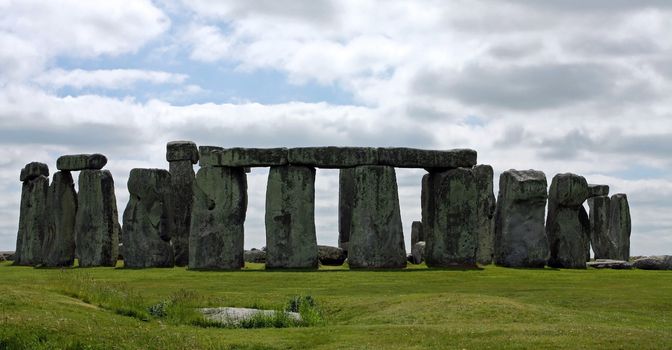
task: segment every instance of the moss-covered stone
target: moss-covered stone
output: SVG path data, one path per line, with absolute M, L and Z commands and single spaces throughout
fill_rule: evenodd
M 43 244 L 43 254 L 42 265 L 47 267 L 68 266 L 72 266 L 75 258 L 75 235 L 74 231 L 77 208 L 77 194 L 75 190 L 73 177 L 69 171 L 59 171 L 54 174 L 52 182 L 49 188 L 47 200 L 48 209 L 47 218 L 47 229 Z
M 19 224 L 14 261 L 15 265 L 33 266 L 42 263 L 42 250 L 43 242 L 47 229 L 47 196 L 49 185 L 49 180 L 45 175 L 31 176 L 29 180 L 24 181 L 22 187 L 19 217 Z M 40 170 L 40 174 L 45 173 Z
M 354 200 L 354 168 L 345 168 L 339 170 L 339 196 L 338 219 L 338 228 L 339 234 L 338 243 L 339 247 L 347 252 L 352 218 L 352 208 Z
M 193 202 L 193 184 L 195 179 L 195 175 L 191 160 L 170 161 L 169 167 L 171 186 L 171 190 L 173 198 L 173 214 L 175 222 L 173 234 L 171 240 L 174 252 L 175 265 L 180 266 L 187 266 L 189 259 L 189 235 Z
M 568 173 L 554 176 L 549 190 L 548 207 L 548 215 L 546 221 L 546 232 L 549 243 L 550 254 L 548 265 L 552 267 L 563 268 L 586 268 L 586 246 L 587 228 L 581 219 L 580 214 L 582 203 L 588 198 L 588 186 L 584 177 Z
M 617 255 L 616 259 L 628 261 L 630 256 L 631 217 L 628 200 L 626 194 L 616 194 L 612 196 L 611 195 L 610 204 L 611 213 L 610 211 L 609 235 L 616 244 Z
M 100 154 L 78 154 L 76 155 L 66 155 L 62 156 L 57 159 L 57 169 L 61 170 L 70 171 L 78 171 L 87 169 L 96 170 L 102 169 L 107 163 L 107 159 L 104 155 Z
M 166 158 L 167 162 L 182 161 L 188 161 L 193 164 L 197 163 L 199 159 L 199 152 L 195 143 L 190 141 L 172 141 L 167 143 Z
M 323 168 L 345 168 L 366 165 L 374 165 L 378 163 L 377 149 L 368 147 L 339 147 L 330 146 L 326 147 L 313 147 L 293 148 L 289 149 L 288 159 L 290 164 L 295 165 L 302 165 Z
M 32 162 L 25 165 L 22 169 L 20 173 L 20 181 L 25 182 L 23 181 L 28 181 L 36 178 L 40 176 L 49 177 L 49 170 L 47 165 L 43 163 L 37 162 Z
M 378 148 L 378 164 L 383 165 L 387 165 L 402 168 L 421 168 L 430 169 L 434 172 L 462 167 L 471 167 L 477 164 L 477 151 L 468 149 L 437 150 L 428 150 L 396 147 L 394 148 Z
M 590 198 L 587 200 L 589 208 L 590 235 L 590 239 L 595 259 L 615 259 L 619 257 L 618 250 L 616 243 L 612 238 L 609 231 L 610 205 L 610 197 L 605 195 Z
M 423 225 L 421 221 L 413 221 L 411 227 L 411 247 L 413 247 L 417 242 L 421 241 L 425 241 L 425 238 L 423 232 Z
M 477 261 L 479 264 L 486 265 L 492 263 L 494 255 L 494 245 L 495 241 L 494 232 L 494 218 L 496 202 L 493 190 L 493 179 L 494 173 L 492 167 L 488 165 L 476 165 L 472 170 L 476 181 L 477 191 L 477 201 L 476 230 L 478 237 Z
M 264 167 L 284 165 L 288 163 L 288 148 L 224 148 L 217 150 L 212 150 L 207 158 L 200 164 L 203 166 L 216 166 L 239 167 Z

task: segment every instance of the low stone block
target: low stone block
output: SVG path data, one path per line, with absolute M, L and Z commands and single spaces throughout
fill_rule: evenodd
M 32 162 L 25 165 L 22 169 L 20 173 L 20 181 L 25 182 L 23 181 L 28 181 L 36 178 L 40 176 L 49 177 L 49 170 L 47 165 L 43 163 L 37 162 Z
M 411 261 L 415 264 L 419 264 L 423 262 L 424 260 L 426 246 L 426 242 L 424 241 L 419 241 L 414 244 L 411 249 L 413 261 Z
M 68 171 L 59 171 L 54 174 L 52 182 L 49 188 L 47 200 L 48 211 L 47 216 L 47 229 L 42 248 L 43 254 L 42 265 L 48 267 L 72 266 L 75 258 L 75 223 L 77 208 L 77 195 L 71 173 Z
M 318 255 L 319 261 L 321 265 L 330 266 L 341 266 L 344 262 L 346 258 L 346 252 L 342 249 L 338 247 L 326 246 L 322 245 L 318 245 Z
M 652 256 L 640 258 L 634 261 L 633 266 L 636 268 L 646 270 L 672 270 L 672 255 L 661 255 L 659 256 Z
M 469 149 L 437 150 L 428 150 L 409 148 L 378 148 L 378 164 L 383 165 L 387 165 L 402 168 L 420 168 L 431 169 L 431 171 L 442 171 L 461 167 L 465 167 L 469 168 L 477 164 L 477 151 Z
M 608 185 L 596 184 L 588 184 L 588 198 L 596 197 L 601 196 L 607 196 L 609 193 L 610 188 Z
M 89 169 L 94 170 L 102 169 L 107 163 L 107 159 L 104 155 L 100 154 L 79 154 L 75 155 L 66 155 L 62 156 L 57 159 L 57 170 L 73 171 L 77 171 Z
M 596 259 L 595 261 L 591 261 L 586 263 L 587 267 L 590 267 L 598 269 L 629 269 L 633 268 L 633 263 L 626 261 L 619 260 L 603 259 Z
M 166 159 L 168 162 L 189 160 L 193 164 L 197 163 L 199 159 L 199 152 L 197 147 L 195 143 L 190 141 L 172 141 L 167 143 Z
M 295 165 L 303 165 L 321 168 L 346 168 L 365 165 L 376 165 L 378 161 L 377 149 L 368 147 L 336 147 L 331 146 L 327 147 L 313 147 L 293 148 L 289 149 L 288 159 L 290 164 Z
M 207 159 L 208 165 L 213 166 L 242 167 L 263 167 L 287 165 L 288 150 L 285 148 L 223 148 L 225 149 L 212 150 Z
M 17 237 L 15 254 L 14 265 L 33 266 L 39 265 L 42 261 L 42 252 L 43 242 L 47 229 L 47 217 L 48 211 L 47 202 L 49 183 L 49 179 L 43 175 L 38 175 L 36 178 L 31 175 L 30 180 L 24 181 L 22 187 L 19 217 L 19 225 Z M 37 166 L 33 169 L 39 169 L 43 167 Z M 31 170 L 32 174 L 36 173 Z

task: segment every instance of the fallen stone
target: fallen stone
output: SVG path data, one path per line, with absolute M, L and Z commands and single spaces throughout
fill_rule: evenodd
M 98 170 L 103 168 L 107 164 L 107 159 L 104 155 L 100 154 L 78 154 L 76 155 L 66 155 L 62 156 L 57 159 L 57 169 L 67 171 L 79 171 L 88 169 L 91 170 Z
M 114 183 L 111 173 L 106 170 L 81 170 L 78 181 L 79 190 L 78 197 L 78 209 L 76 214 L 75 225 L 76 254 L 80 267 L 107 266 L 115 266 L 118 255 L 120 228 L 114 190 Z
M 243 168 L 213 167 L 201 167 L 197 174 L 194 183 L 194 195 L 189 242 L 189 269 L 241 269 L 244 265 L 244 224 L 247 207 L 247 180 Z
M 128 203 L 123 215 L 123 255 L 125 268 L 174 267 L 174 252 L 170 242 L 174 228 L 174 223 L 171 187 L 171 176 L 168 171 L 161 169 L 144 169 L 136 168 L 131 170 L 127 185 L 130 195 Z
M 413 263 L 415 264 L 419 264 L 423 262 L 425 253 L 426 244 L 424 241 L 420 241 L 415 243 L 412 247 L 411 252 L 412 250 Z
M 494 230 L 494 216 L 496 205 L 496 201 L 493 190 L 493 178 L 494 174 L 493 169 L 490 165 L 477 165 L 471 169 L 476 181 L 477 195 L 476 231 L 478 235 L 477 262 L 483 265 L 491 264 L 493 260 L 495 239 Z
M 617 245 L 610 235 L 609 229 L 610 213 L 610 197 L 606 196 L 598 196 L 587 199 L 590 210 L 589 214 L 590 230 L 590 240 L 595 259 L 612 259 L 619 257 Z
M 264 310 L 248 308 L 218 307 L 220 308 L 202 308 L 198 310 L 207 320 L 225 325 L 234 326 L 239 325 L 245 321 L 250 320 L 261 314 L 267 317 L 274 317 L 277 311 L 273 310 Z M 286 312 L 288 318 L 289 318 L 296 322 L 302 322 L 301 314 L 294 312 Z
M 42 252 L 43 242 L 47 229 L 47 217 L 48 211 L 47 202 L 49 183 L 49 179 L 43 175 L 35 177 L 31 175 L 26 177 L 30 180 L 23 181 L 19 217 L 19 226 L 18 230 L 15 254 L 14 265 L 33 266 L 39 265 L 42 261 Z M 38 165 L 30 165 L 35 163 L 29 163 L 22 172 L 26 171 L 31 174 L 38 173 L 30 169 L 40 169 L 39 173 L 45 173 L 42 166 Z
M 321 168 L 346 168 L 365 165 L 376 165 L 378 161 L 377 149 L 368 147 L 338 147 L 331 146 L 327 147 L 315 147 L 293 148 L 289 148 L 288 159 L 290 164 L 295 165 L 303 165 Z
M 586 262 L 586 266 L 598 269 L 629 269 L 633 268 L 633 264 L 627 261 L 618 260 L 604 259 L 597 259 L 594 261 Z
M 588 193 L 587 183 L 584 177 L 568 173 L 554 175 L 548 194 L 548 214 L 546 222 L 546 233 L 549 241 L 550 257 L 548 261 L 548 266 L 559 268 L 586 268 L 586 238 L 589 234 L 580 219 L 580 210 L 583 202 L 587 199 Z
M 420 221 L 414 221 L 412 222 L 411 231 L 411 246 L 414 246 L 417 242 L 426 240 L 425 239 L 423 233 L 423 229 L 422 222 Z
M 470 169 L 458 168 L 439 173 L 431 173 L 430 180 L 434 201 L 434 212 L 432 216 L 432 229 L 426 237 L 426 243 L 424 259 L 428 267 L 476 267 L 476 253 L 478 245 L 478 235 L 476 228 L 478 211 L 476 178 Z
M 48 267 L 72 266 L 75 258 L 75 232 L 74 232 L 77 207 L 77 194 L 75 190 L 74 181 L 69 171 L 60 171 L 53 174 L 53 179 L 48 191 L 47 202 L 48 211 L 47 216 L 47 228 L 42 248 L 43 254 L 42 265 Z
M 199 159 L 199 152 L 197 147 L 195 143 L 190 141 L 172 141 L 167 143 L 166 159 L 168 162 L 181 161 L 188 161 L 192 164 L 196 164 Z
M 43 163 L 37 162 L 31 162 L 26 165 L 20 172 L 20 181 L 23 182 L 27 181 L 32 180 L 40 176 L 49 177 L 49 170 L 47 165 Z
M 406 266 L 406 256 L 400 212 L 398 192 L 395 169 L 389 166 L 361 166 L 354 169 L 354 191 L 355 195 L 352 211 L 352 220 L 348 250 L 348 259 L 350 268 L 401 268 Z
M 609 193 L 609 189 L 610 189 L 608 185 L 594 184 L 588 184 L 588 198 L 590 198 L 602 196 L 607 196 Z
M 267 187 L 265 220 L 267 252 L 266 269 L 281 268 L 318 268 L 318 252 L 314 218 L 315 196 L 315 168 L 300 166 L 272 166 L 269 172 Z
M 341 266 L 344 262 L 346 258 L 346 252 L 342 249 L 338 247 L 326 246 L 322 245 L 318 245 L 318 254 L 319 260 L 321 265 L 330 266 Z
M 424 168 L 434 172 L 439 171 L 443 171 L 460 167 L 471 167 L 476 165 L 477 155 L 476 151 L 469 149 L 437 150 L 428 150 L 409 148 L 378 148 L 378 164 L 402 168 Z
M 513 267 L 529 267 L 540 268 L 544 267 L 549 255 L 548 241 L 545 232 L 544 220 L 547 194 L 547 181 L 543 172 L 534 170 L 521 171 L 517 170 L 507 170 L 500 175 L 499 186 L 499 191 L 495 216 L 495 263 L 500 266 Z
M 609 235 L 616 245 L 617 258 L 620 260 L 629 260 L 630 254 L 631 217 L 627 197 L 625 194 L 614 194 L 610 200 L 610 214 Z
M 174 253 L 175 266 L 187 266 L 189 261 L 189 232 L 191 224 L 191 219 L 193 203 L 193 184 L 195 179 L 195 175 L 191 160 L 179 160 L 169 162 L 170 181 L 173 200 L 174 230 L 171 240 Z
M 288 152 L 287 148 L 224 148 L 226 149 L 213 150 L 209 153 L 209 157 L 202 159 L 201 166 L 216 166 L 239 167 L 263 167 L 287 165 Z
M 244 261 L 250 263 L 265 263 L 266 261 L 266 252 L 262 250 L 257 250 L 254 249 L 250 250 L 245 250 L 244 253 Z
M 661 255 L 659 256 L 652 256 L 638 259 L 634 261 L 633 266 L 636 268 L 646 270 L 672 270 L 672 255 Z
M 0 251 L 0 262 L 7 261 L 13 261 L 15 256 L 15 252 L 11 251 Z
M 339 206 L 338 211 L 339 219 L 338 224 L 339 236 L 338 243 L 339 247 L 347 252 L 347 243 L 349 242 L 351 222 L 352 220 L 352 207 L 354 200 L 354 168 L 345 168 L 339 170 Z

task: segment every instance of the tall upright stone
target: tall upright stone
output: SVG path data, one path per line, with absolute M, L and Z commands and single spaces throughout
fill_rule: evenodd
M 76 252 L 80 267 L 107 266 L 115 266 L 117 261 L 120 230 L 113 177 L 108 170 L 93 170 L 87 169 L 81 171 L 78 180 L 79 187 L 78 200 L 78 208 L 75 221 L 75 230 Z
M 315 197 L 315 169 L 307 166 L 291 166 L 284 165 L 271 167 L 268 178 L 266 197 L 265 226 L 266 230 L 266 268 L 318 268 L 318 252 L 314 217 Z
M 534 170 L 521 171 L 517 170 L 507 170 L 500 175 L 499 186 L 495 216 L 495 264 L 510 267 L 530 267 L 539 268 L 544 267 L 549 255 L 548 241 L 545 232 L 544 219 L 547 196 L 547 181 L 543 172 Z
M 174 255 L 171 240 L 174 229 L 175 221 L 173 217 L 173 210 L 171 184 L 171 176 L 168 171 L 161 169 L 141 169 L 137 168 L 131 170 L 127 185 L 130 197 L 123 215 L 123 249 L 124 267 L 129 268 L 164 267 L 174 267 Z
M 609 225 L 611 209 L 611 201 L 608 195 L 592 197 L 588 199 L 590 228 L 590 239 L 595 259 L 619 259 L 618 249 L 615 241 L 610 235 Z
M 64 171 L 55 172 L 49 190 L 47 200 L 48 211 L 47 218 L 47 229 L 43 245 L 43 256 L 42 265 L 48 267 L 72 266 L 75 258 L 75 232 L 74 232 L 77 207 L 77 194 L 75 190 L 73 178 L 70 171 Z
M 23 183 L 21 196 L 19 224 L 14 261 L 14 265 L 22 265 L 26 266 L 37 265 L 42 262 L 42 247 L 47 228 L 47 196 L 49 185 L 49 172 L 46 164 L 35 162 L 27 164 L 21 171 L 20 179 Z
M 189 269 L 241 269 L 244 265 L 244 224 L 247 206 L 247 181 L 245 172 L 243 168 L 216 167 L 205 166 L 200 168 L 196 176 L 193 188 L 193 204 L 189 242 Z
M 354 169 L 354 196 L 348 255 L 349 268 L 401 268 L 406 266 L 407 259 L 403 235 L 395 170 L 392 166 L 359 166 Z
M 426 237 L 425 258 L 428 267 L 476 267 L 476 254 L 478 246 L 477 218 L 478 214 L 478 186 L 472 169 L 458 168 L 438 173 L 431 173 L 430 178 L 431 188 L 433 189 L 434 211 L 432 215 L 432 228 Z
M 430 185 L 430 174 L 428 173 L 422 177 L 421 188 L 421 219 L 423 231 L 423 239 L 419 241 L 423 241 L 425 237 L 429 235 L 432 228 L 431 219 L 431 214 L 434 210 L 433 207 L 434 203 L 433 198 L 433 191 Z
M 411 247 L 413 247 L 417 242 L 421 241 L 425 241 L 422 222 L 420 221 L 414 221 L 412 222 L 411 231 Z
M 348 252 L 348 244 L 350 236 L 350 230 L 352 218 L 352 209 L 354 198 L 354 168 L 344 168 L 339 170 L 339 196 L 338 219 L 338 228 L 339 232 L 338 247 Z
M 631 219 L 629 205 L 627 197 L 625 194 L 614 194 L 610 200 L 610 213 L 609 236 L 616 242 L 616 251 L 617 255 L 615 259 L 627 261 L 630 256 Z
M 477 262 L 484 265 L 492 263 L 494 255 L 494 245 L 495 241 L 494 228 L 494 218 L 496 202 L 493 190 L 493 178 L 494 174 L 493 169 L 490 165 L 478 165 L 472 168 L 472 170 L 476 181 L 477 193 L 477 199 L 476 230 L 478 237 Z
M 193 167 L 199 160 L 199 153 L 195 143 L 188 141 L 175 141 L 167 143 L 167 148 L 166 159 L 169 163 L 169 168 L 171 184 L 171 190 L 173 197 L 173 215 L 175 222 L 171 240 L 174 253 L 175 266 L 184 266 L 188 265 L 189 255 L 189 233 L 191 222 L 191 218 L 193 195 L 193 185 L 195 177 Z
M 584 246 L 585 260 L 586 262 L 590 261 L 590 249 L 591 245 L 590 236 L 591 229 L 589 215 L 587 211 L 582 204 L 579 208 L 579 222 L 581 226 L 583 232 L 584 242 Z
M 586 268 L 586 252 L 585 248 L 586 230 L 580 218 L 582 203 L 588 198 L 588 187 L 585 178 L 574 174 L 567 173 L 554 176 L 549 190 L 548 207 L 548 214 L 546 222 L 546 232 L 549 242 L 550 256 L 547 264 L 552 267 L 563 268 Z

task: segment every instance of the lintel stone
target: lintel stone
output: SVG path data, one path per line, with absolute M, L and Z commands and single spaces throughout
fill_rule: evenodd
M 92 170 L 98 170 L 103 168 L 107 164 L 107 159 L 104 155 L 96 153 L 97 154 L 86 154 L 66 155 L 62 156 L 57 159 L 57 169 L 67 171 L 77 171 L 89 169 Z
M 588 198 L 590 198 L 602 196 L 607 196 L 609 193 L 610 188 L 608 185 L 596 184 L 588 184 Z
M 422 168 L 435 170 L 440 169 L 444 170 L 462 167 L 469 168 L 477 164 L 477 151 L 468 149 L 437 150 L 428 150 L 409 148 L 398 148 L 378 148 L 378 164 L 392 166 L 400 168 Z
M 21 170 L 20 175 L 20 180 L 22 182 L 34 179 L 40 176 L 49 177 L 49 170 L 47 165 L 43 163 L 37 162 L 32 162 L 25 165 L 25 167 Z
M 303 165 L 312 166 L 320 168 L 347 168 L 366 165 L 374 165 L 378 164 L 378 153 L 376 148 L 368 147 L 339 147 L 330 146 L 326 147 L 311 147 L 293 148 L 289 149 L 288 159 L 290 164 L 295 165 Z
M 287 148 L 242 148 L 238 147 L 234 148 L 214 149 L 209 153 L 209 157 L 201 162 L 201 165 L 236 167 L 242 167 L 246 168 L 253 167 L 263 167 L 287 165 L 288 152 Z

